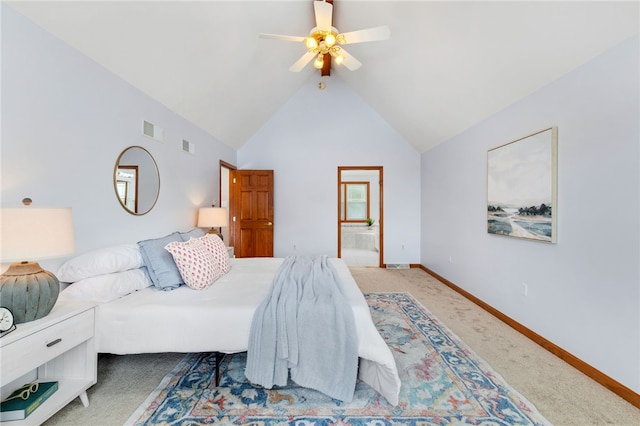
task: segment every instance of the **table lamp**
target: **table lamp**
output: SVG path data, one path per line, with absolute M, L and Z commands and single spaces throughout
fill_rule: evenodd
M 207 207 L 205 208 L 200 208 L 198 214 L 197 227 L 208 227 L 210 228 L 207 233 L 218 235 L 222 240 L 222 236 L 219 230 L 214 228 L 224 227 L 228 226 L 228 217 L 226 208 L 216 207 Z
M 71 208 L 41 208 L 28 206 L 13 208 L 0 208 L 0 263 L 14 262 L 4 274 L 0 275 L 0 306 L 8 307 L 12 311 L 16 324 L 32 321 L 48 315 L 56 301 L 60 290 L 59 281 L 54 274 L 43 269 L 35 260 L 39 260 L 65 256 L 74 253 L 75 247 Z

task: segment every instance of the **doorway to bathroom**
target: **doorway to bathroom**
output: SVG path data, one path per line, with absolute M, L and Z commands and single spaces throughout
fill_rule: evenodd
M 338 257 L 343 259 L 348 266 L 360 266 L 383 267 L 383 223 L 383 166 L 338 166 Z

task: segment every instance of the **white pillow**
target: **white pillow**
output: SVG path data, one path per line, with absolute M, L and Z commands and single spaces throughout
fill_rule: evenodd
M 125 244 L 108 247 L 87 252 L 71 259 L 61 265 L 56 274 L 57 278 L 63 282 L 74 282 L 101 275 L 125 271 L 142 267 L 143 261 L 138 245 L 134 244 Z
M 151 286 L 152 284 L 144 268 L 138 268 L 116 273 L 100 275 L 80 280 L 73 283 L 60 292 L 58 300 L 87 300 L 101 302 L 105 303 L 119 298 L 141 289 Z

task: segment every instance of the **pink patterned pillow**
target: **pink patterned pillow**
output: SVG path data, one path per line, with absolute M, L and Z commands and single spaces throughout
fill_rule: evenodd
M 194 289 L 200 290 L 205 289 L 211 285 L 223 274 L 215 261 L 213 256 L 205 246 L 199 241 L 193 238 L 187 242 L 174 241 L 167 244 L 164 248 L 171 254 L 186 285 Z
M 211 254 L 213 255 L 214 259 L 222 273 L 225 274 L 231 269 L 230 258 L 226 247 L 220 237 L 214 234 L 205 234 L 207 235 L 198 238 Z

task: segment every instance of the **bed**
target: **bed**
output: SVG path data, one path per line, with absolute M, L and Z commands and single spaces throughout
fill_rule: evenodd
M 234 258 L 228 260 L 232 268 L 206 289 L 196 290 L 184 285 L 170 291 L 163 291 L 153 286 L 142 288 L 104 303 L 99 303 L 96 312 L 96 327 L 95 340 L 97 351 L 101 353 L 126 354 L 175 352 L 217 352 L 230 354 L 247 351 L 253 314 L 270 290 L 275 273 L 283 262 L 283 258 Z M 367 303 L 345 263 L 340 259 L 328 259 L 340 278 L 346 298 L 352 307 L 357 330 L 359 363 L 358 378 L 369 385 L 385 397 L 390 404 L 397 405 L 400 388 L 400 381 L 392 352 L 379 334 L 372 320 Z M 71 292 L 64 290 L 60 293 L 59 303 L 78 298 L 68 296 Z

